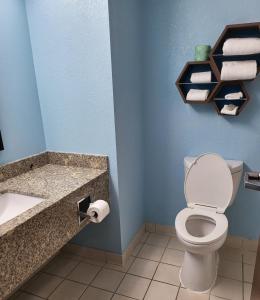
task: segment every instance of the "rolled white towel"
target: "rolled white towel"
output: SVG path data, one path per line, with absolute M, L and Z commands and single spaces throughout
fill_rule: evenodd
M 239 99 L 243 98 L 243 93 L 241 91 L 239 92 L 226 94 L 225 97 L 225 99 L 231 100 L 234 99 Z
M 190 82 L 191 81 L 193 83 L 207 83 L 211 82 L 211 71 L 206 71 L 204 72 L 196 72 L 191 74 Z
M 231 38 L 226 40 L 223 45 L 223 55 L 247 55 L 260 53 L 260 38 L 252 37 L 248 37 L 250 38 Z
M 230 115 L 235 115 L 237 114 L 238 106 L 236 106 L 232 104 L 227 104 L 229 105 L 224 105 L 224 106 L 221 110 L 221 114 Z
M 209 90 L 194 89 L 190 89 L 188 93 L 187 92 L 186 100 L 193 101 L 205 101 L 207 98 L 209 94 Z
M 257 64 L 256 60 L 246 60 L 244 61 L 224 61 L 222 66 L 221 75 L 221 80 L 227 81 L 230 80 L 242 80 L 253 79 L 256 77 L 257 71 Z

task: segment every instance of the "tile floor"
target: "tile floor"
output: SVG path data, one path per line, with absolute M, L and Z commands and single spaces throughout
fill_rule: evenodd
M 223 299 L 236 300 L 250 300 L 254 267 L 256 258 L 257 242 L 233 237 L 228 238 L 224 246 L 220 251 L 220 257 L 219 276 L 215 285 L 210 294 L 201 294 L 193 293 L 181 287 L 179 279 L 179 272 L 184 253 L 182 246 L 174 235 L 170 235 L 154 233 L 146 233 L 142 241 L 135 250 L 125 269 L 119 266 L 92 261 L 76 256 L 61 253 L 57 256 L 44 268 L 22 287 L 11 299 L 20 300 L 39 300 L 43 299 L 58 300 L 128 300 L 134 299 L 155 300 L 219 300 Z

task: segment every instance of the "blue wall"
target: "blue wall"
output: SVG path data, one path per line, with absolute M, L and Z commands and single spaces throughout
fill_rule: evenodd
M 6 148 L 0 155 L 2 163 L 45 150 L 109 154 L 111 176 L 110 185 L 112 213 L 102 224 L 89 226 L 73 240 L 77 243 L 118 252 L 123 250 L 144 220 L 164 224 L 174 224 L 175 216 L 186 204 L 183 192 L 183 157 L 211 151 L 221 154 L 224 158 L 244 160 L 246 169 L 259 169 L 260 124 L 258 120 L 260 88 L 259 79 L 246 85 L 253 99 L 238 118 L 219 117 L 211 106 L 191 106 L 183 103 L 175 87 L 174 83 L 185 62 L 193 59 L 194 45 L 201 43 L 214 43 L 226 24 L 257 21 L 260 5 L 257 0 L 241 0 L 238 7 L 235 0 L 230 0 L 228 10 L 226 1 L 220 0 L 213 10 L 211 1 L 199 0 L 193 3 L 189 1 L 153 0 L 109 0 L 109 12 L 107 0 L 87 0 L 69 1 L 59 0 L 25 1 L 30 31 L 29 37 L 23 0 L 11 0 L 0 4 L 0 35 L 1 39 L 0 58 L 0 123 Z M 254 238 L 259 236 L 260 221 L 258 215 L 260 204 L 258 193 L 246 190 L 241 186 L 237 199 L 227 213 L 232 233 Z M 30 43 L 31 38 L 33 58 Z M 36 85 L 34 66 L 37 80 Z
M 43 151 L 45 148 L 45 144 L 38 96 L 29 35 L 24 2 L 20 0 L 11 0 L 9 1 L 1 1 L 0 6 L 0 103 L 0 129 L 2 133 L 5 150 L 0 152 L 0 163 L 5 163 Z
M 120 209 L 122 244 L 124 250 L 132 238 L 144 222 L 143 207 L 143 132 L 142 119 L 143 115 L 142 106 L 143 81 L 142 72 L 142 48 L 141 13 L 139 0 L 111 0 L 109 3 L 111 43 L 114 95 L 116 134 L 117 151 L 118 173 Z
M 108 154 L 110 161 L 111 185 L 111 215 L 102 224 L 89 226 L 75 238 L 74 242 L 118 252 L 121 252 L 121 242 L 119 212 L 116 147 L 115 132 L 112 76 L 110 42 L 108 3 L 104 0 L 69 1 L 59 0 L 55 1 L 49 0 L 41 1 L 26 1 L 27 10 L 40 102 L 42 113 L 47 149 L 57 151 L 66 151 L 87 153 Z
M 145 195 L 146 221 L 155 222 L 163 224 L 174 224 L 174 220 L 177 213 L 186 206 L 183 190 L 184 173 L 183 166 L 183 158 L 187 155 L 195 155 L 206 152 L 217 152 L 227 159 L 244 160 L 246 169 L 260 169 L 260 157 L 259 153 L 260 141 L 260 124 L 259 120 L 260 106 L 260 83 L 259 79 L 247 85 L 252 97 L 251 101 L 239 117 L 231 118 L 218 116 L 212 106 L 185 105 L 181 99 L 174 84 L 185 63 L 194 58 L 194 45 L 204 43 L 213 45 L 226 24 L 259 21 L 259 14 L 260 4 L 258 0 L 240 0 L 238 6 L 235 0 L 227 1 L 221 0 L 215 5 L 210 1 L 199 0 L 194 2 L 189 0 L 176 1 L 166 0 L 161 1 L 153 0 L 146 0 L 143 5 L 144 17 L 144 50 L 145 68 L 144 72 L 145 86 L 145 157 Z M 227 212 L 231 233 L 258 239 L 260 231 L 260 223 L 259 214 L 260 208 L 259 193 L 243 189 L 242 185 L 233 206 Z

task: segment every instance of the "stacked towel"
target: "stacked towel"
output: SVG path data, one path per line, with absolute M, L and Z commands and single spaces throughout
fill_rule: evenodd
M 243 98 L 243 93 L 241 91 L 239 92 L 226 94 L 225 97 L 225 99 L 231 100 L 234 99 L 239 99 Z
M 229 81 L 230 80 L 244 80 L 253 79 L 256 77 L 257 71 L 257 62 L 254 60 L 246 60 L 244 61 L 227 61 L 223 62 L 221 73 L 221 80 Z
M 188 93 L 187 92 L 186 100 L 193 101 L 205 101 L 207 98 L 209 94 L 209 90 L 194 89 L 190 89 Z
M 224 106 L 221 110 L 221 114 L 232 115 L 236 115 L 238 110 L 238 106 L 232 105 L 234 104 L 230 104 L 228 105 L 224 105 Z
M 223 45 L 223 55 L 247 55 L 260 53 L 260 38 L 257 38 L 251 37 L 249 38 L 231 38 L 226 40 Z
M 205 72 L 196 72 L 191 74 L 190 82 L 191 81 L 193 83 L 210 83 L 211 81 L 211 71 L 207 71 Z

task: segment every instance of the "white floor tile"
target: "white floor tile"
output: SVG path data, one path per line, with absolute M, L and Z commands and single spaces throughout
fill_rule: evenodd
M 192 292 L 186 289 L 182 288 L 181 288 L 178 293 L 178 295 L 177 300 L 209 300 L 209 294 L 205 294 Z
M 180 268 L 175 266 L 166 264 L 160 263 L 158 267 L 154 276 L 154 280 L 155 280 L 178 286 L 180 285 L 179 275 L 180 269 Z
M 153 246 L 145 244 L 144 245 L 140 251 L 138 255 L 138 257 L 152 260 L 156 261 L 160 261 L 161 258 L 164 251 L 164 248 L 160 247 Z
M 162 235 L 155 233 L 150 233 L 150 234 L 147 240 L 146 239 L 146 243 L 152 245 L 156 246 L 163 247 L 165 248 L 167 245 L 170 238 L 170 237 L 166 235 Z
M 250 300 L 251 296 L 252 286 L 252 284 L 246 283 L 244 283 L 244 300 Z
M 232 279 L 238 280 L 242 281 L 242 263 L 240 262 L 234 262 L 226 260 L 221 260 L 219 265 L 218 274 L 219 275 Z
M 122 272 L 127 272 L 130 267 L 135 259 L 135 257 L 131 256 L 130 256 L 125 266 L 116 265 L 109 263 L 107 263 L 104 267 L 104 268 L 111 269 Z
M 251 265 L 255 265 L 256 261 L 256 254 L 257 256 L 256 252 L 250 251 L 244 251 L 243 256 L 243 263 L 249 264 Z
M 84 293 L 80 299 L 81 300 L 110 300 L 112 298 L 113 294 L 110 292 L 99 289 L 92 287 L 88 287 L 86 291 Z
M 85 263 L 86 262 L 81 262 L 69 275 L 67 278 L 71 280 L 79 282 L 84 284 L 88 284 L 92 281 L 99 271 L 100 271 L 101 267 Z
M 174 265 L 177 266 L 181 266 L 183 261 L 184 256 L 184 252 L 182 251 L 170 249 L 167 248 L 165 251 L 161 260 L 161 262 Z
M 210 300 L 226 300 L 226 299 L 214 296 L 215 295 L 210 295 Z
M 249 251 L 255 251 L 256 253 L 258 245 L 258 240 L 255 240 L 243 239 L 243 248 Z
M 112 299 L 113 300 L 130 300 L 134 298 L 125 297 L 127 296 L 119 295 L 115 294 Z
M 254 267 L 253 265 L 249 265 L 245 264 L 243 265 L 244 281 L 247 282 L 252 283 L 253 281 L 254 271 Z
M 178 291 L 178 287 L 164 283 L 160 282 L 153 281 L 150 286 L 145 297 L 145 300 L 157 300 L 161 299 L 162 300 L 172 300 L 176 298 Z
M 141 243 L 144 243 L 147 239 L 149 235 L 149 232 L 145 232 L 142 237 L 141 239 Z
M 150 279 L 143 278 L 136 276 L 128 274 L 127 274 L 120 285 L 116 292 L 116 293 L 133 298 L 142 300 L 147 290 L 150 283 Z
M 211 292 L 211 294 L 215 296 L 224 298 L 232 300 L 241 300 L 243 299 L 242 290 L 242 282 L 235 280 L 224 278 L 219 276 L 216 282 L 216 283 Z
M 143 243 L 141 243 L 137 245 L 132 254 L 133 256 L 137 256 L 139 252 L 143 246 Z
M 147 278 L 152 279 L 158 265 L 158 263 L 153 261 L 148 260 L 139 258 L 136 258 L 134 262 L 130 268 L 128 272 L 128 273 L 139 276 Z
M 30 280 L 25 285 L 22 289 L 25 291 L 33 294 L 43 298 L 47 298 L 56 288 L 62 281 L 62 279 L 58 277 L 51 275 L 43 273 L 39 273 Z
M 236 262 L 242 262 L 242 249 L 231 248 L 229 247 L 223 247 L 219 250 L 220 260 L 228 260 Z
M 23 292 L 19 294 L 17 298 L 14 299 L 16 300 L 42 300 L 42 298 L 32 295 L 31 295 Z
M 225 246 L 233 248 L 237 248 L 238 249 L 242 248 L 242 244 L 243 238 L 235 236 L 228 236 L 225 243 Z
M 83 293 L 86 288 L 86 286 L 72 281 L 64 280 L 51 295 L 48 299 L 53 300 L 78 300 L 79 298 Z
M 123 278 L 125 274 L 121 272 L 116 271 L 114 270 L 104 269 L 100 271 L 100 272 L 91 284 L 92 286 L 103 289 L 108 291 L 115 292 L 120 283 Z
M 43 270 L 43 271 L 48 273 L 62 277 L 65 277 L 69 275 L 70 273 L 76 266 L 79 262 L 76 260 L 66 258 L 61 256 L 56 256 Z
M 167 248 L 171 248 L 177 250 L 185 251 L 185 248 L 183 244 L 179 241 L 177 237 L 172 237 L 169 242 L 167 246 Z

